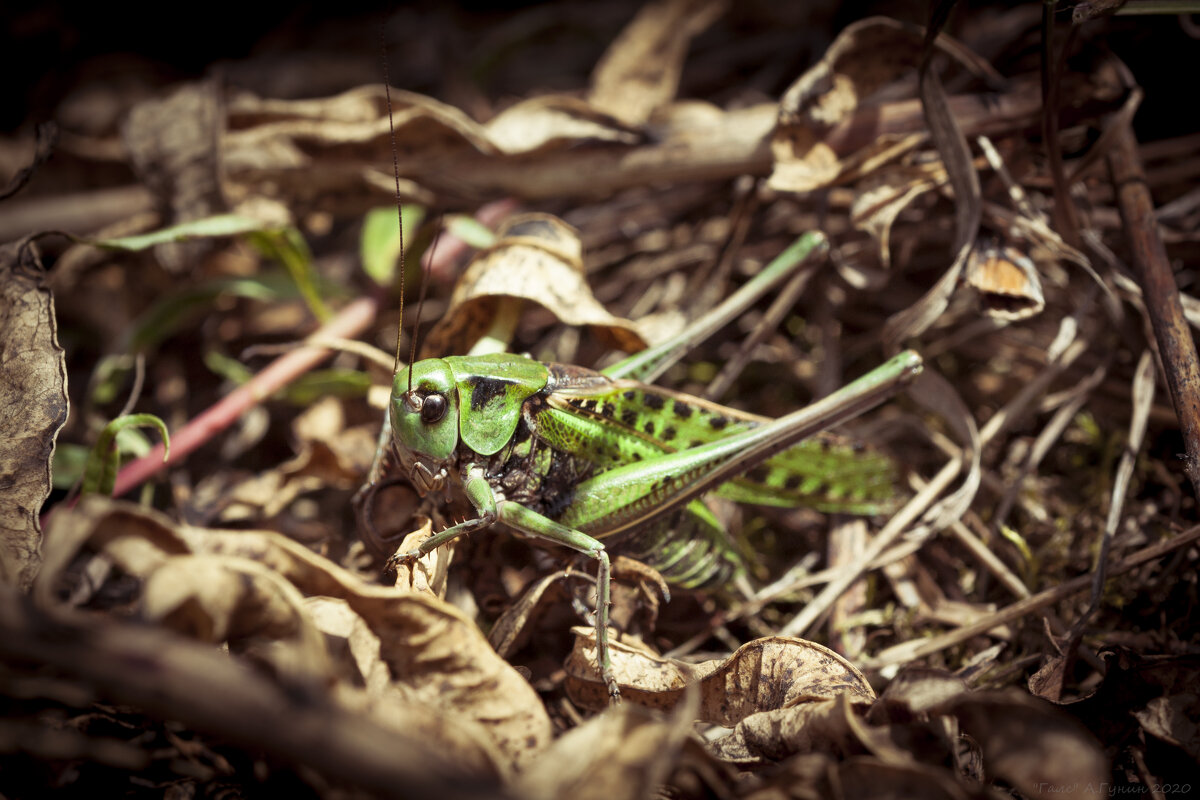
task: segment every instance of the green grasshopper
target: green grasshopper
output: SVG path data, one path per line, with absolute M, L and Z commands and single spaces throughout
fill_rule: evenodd
M 425 359 L 396 374 L 389 407 L 392 459 L 421 496 L 469 501 L 476 515 L 432 536 L 412 551 L 394 555 L 393 563 L 408 565 L 456 537 L 500 523 L 523 535 L 569 548 L 597 561 L 595 622 L 598 668 L 613 700 L 620 698 L 609 655 L 610 552 L 626 554 L 654 568 L 671 583 L 689 588 L 725 581 L 742 570 L 740 560 L 715 516 L 698 498 L 708 491 L 743 502 L 870 514 L 890 507 L 896 478 L 891 460 L 828 436 L 801 441 L 879 404 L 922 370 L 921 357 L 908 350 L 830 396 L 774 421 L 648 384 L 688 350 L 786 276 L 812 252 L 826 247 L 823 235 L 807 233 L 709 317 L 673 339 L 599 372 L 510 354 Z

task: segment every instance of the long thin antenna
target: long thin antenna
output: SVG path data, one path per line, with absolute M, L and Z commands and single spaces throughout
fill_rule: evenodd
M 389 136 L 391 147 L 395 185 L 395 195 L 399 227 L 400 255 L 400 319 L 398 324 L 393 378 L 398 370 L 401 347 L 400 348 L 404 313 L 404 300 L 406 280 L 406 266 L 403 224 L 403 213 L 398 161 L 398 153 L 390 93 L 390 81 L 385 29 L 385 25 L 380 25 L 381 56 L 384 78 L 385 94 L 389 124 Z M 409 378 L 408 393 L 412 391 L 412 358 L 409 360 Z
M 423 274 L 419 293 L 417 310 L 414 325 L 414 332 L 419 329 L 429 276 L 428 268 L 435 263 L 436 249 L 444 229 L 441 216 L 439 215 L 438 223 L 429 249 L 427 258 L 425 262 L 426 270 Z M 410 364 L 415 362 L 417 353 L 416 338 L 415 334 L 410 339 Z

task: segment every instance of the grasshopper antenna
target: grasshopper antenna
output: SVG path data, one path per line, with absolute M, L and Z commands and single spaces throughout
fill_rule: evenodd
M 400 274 L 400 318 L 398 323 L 393 377 L 398 372 L 403 324 L 406 276 L 406 258 L 404 242 L 402 197 L 400 184 L 398 158 L 398 148 L 396 140 L 390 90 L 389 62 L 386 43 L 385 26 L 380 25 L 381 54 L 385 91 L 385 95 L 389 124 L 389 135 L 393 164 L 393 172 L 395 183 L 395 198 L 399 224 L 400 258 L 399 268 Z M 408 366 L 408 386 L 404 396 L 405 403 L 412 411 L 419 411 L 422 404 L 419 397 L 412 391 L 412 367 L 416 351 L 415 336 L 410 336 L 411 350 Z M 420 313 L 420 302 L 418 308 L 418 325 Z

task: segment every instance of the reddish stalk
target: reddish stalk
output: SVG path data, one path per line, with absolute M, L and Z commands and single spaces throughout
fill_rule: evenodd
M 1111 176 L 1126 234 L 1130 244 L 1137 279 L 1142 288 L 1145 306 L 1151 321 L 1172 400 L 1181 428 L 1187 452 L 1185 470 L 1200 498 L 1200 367 L 1192 334 L 1183 313 L 1180 297 L 1155 217 L 1153 202 L 1139 157 L 1136 138 L 1127 123 L 1118 130 L 1108 157 Z
M 310 370 L 331 355 L 332 351 L 322 347 L 302 347 L 279 357 L 247 382 L 230 393 L 172 435 L 169 459 L 164 464 L 162 444 L 157 445 L 150 453 L 127 464 L 118 472 L 113 495 L 121 496 L 169 466 L 180 462 L 190 453 L 228 427 L 249 409 Z M 354 338 L 366 330 L 375 320 L 379 307 L 379 299 L 363 297 L 348 304 L 317 332 L 324 337 Z

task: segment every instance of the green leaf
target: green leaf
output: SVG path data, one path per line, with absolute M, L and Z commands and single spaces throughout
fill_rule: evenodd
M 169 436 L 165 423 L 159 418 L 151 414 L 132 414 L 117 418 L 104 427 L 85 464 L 81 493 L 111 495 L 115 484 L 115 480 L 120 461 L 120 452 L 116 444 L 117 435 L 123 430 L 132 426 L 153 427 L 159 431 L 164 443 L 164 463 L 169 455 Z
M 185 241 L 190 239 L 232 236 L 272 229 L 259 220 L 232 214 L 224 214 L 191 221 L 148 233 L 134 236 L 95 240 L 80 237 L 76 240 L 103 248 L 130 251 L 141 251 L 163 243 Z
M 271 399 L 282 400 L 301 406 L 306 406 L 325 396 L 331 396 L 347 398 L 366 397 L 373 381 L 366 372 L 346 369 L 313 370 L 300 377 L 285 388 L 273 394 Z M 226 355 L 211 351 L 204 355 L 204 362 L 209 369 L 220 376 L 240 386 L 249 381 L 254 375 L 244 364 Z
M 384 287 L 390 286 L 395 279 L 397 266 L 401 252 L 400 227 L 397 223 L 397 212 L 394 206 L 371 209 L 365 217 L 360 243 L 360 253 L 364 270 L 375 283 Z M 425 212 L 423 207 L 407 204 L 403 209 L 403 241 L 411 248 L 417 228 L 424 219 Z
M 328 369 L 309 372 L 285 388 L 281 394 L 287 401 L 300 406 L 306 406 L 326 396 L 346 398 L 366 397 L 373 381 L 366 372 L 346 369 Z
M 274 281 L 269 278 L 226 278 L 210 280 L 195 286 L 188 287 L 165 297 L 156 302 L 134 322 L 129 338 L 128 349 L 134 352 L 142 352 L 156 345 L 190 323 L 192 316 L 207 309 L 219 296 L 226 295 L 264 301 L 274 300 L 286 294 L 287 284 L 279 275 Z
M 485 249 L 494 245 L 497 237 L 492 230 L 472 217 L 460 214 L 451 214 L 446 216 L 446 230 L 469 245 L 477 249 Z
M 301 233 L 293 227 L 282 229 L 251 233 L 249 241 L 265 255 L 281 263 L 290 275 L 313 314 L 319 321 L 324 322 L 331 318 L 332 313 L 323 301 L 317 288 L 317 282 L 311 253 Z
M 253 376 L 253 372 L 238 360 L 215 351 L 209 351 L 204 354 L 203 359 L 206 367 L 219 376 L 240 386 L 249 381 Z
M 227 278 L 210 280 L 198 285 L 187 287 L 160 299 L 138 317 L 130 327 L 120 352 L 102 357 L 93 371 L 89 386 L 90 399 L 95 405 L 106 405 L 117 398 L 135 365 L 134 354 L 147 352 L 192 322 L 196 316 L 208 310 L 218 297 L 230 295 L 243 298 L 268 301 L 295 294 L 294 286 L 282 274 L 260 278 Z
M 55 489 L 65 490 L 69 489 L 82 478 L 89 456 L 89 450 L 85 445 L 59 442 L 55 447 L 52 466 L 52 484 Z

